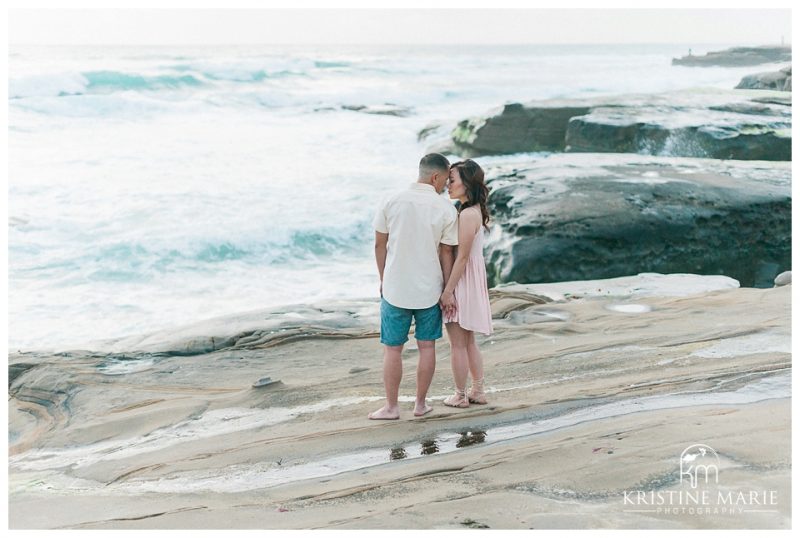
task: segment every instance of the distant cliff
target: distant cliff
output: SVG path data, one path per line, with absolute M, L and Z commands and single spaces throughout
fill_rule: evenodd
M 756 65 L 775 62 L 782 62 L 791 61 L 791 46 L 762 46 L 760 47 L 736 47 L 720 51 L 713 51 L 701 56 L 689 54 L 681 58 L 673 58 L 672 65 L 705 67 L 706 66 L 726 66 L 731 67 Z

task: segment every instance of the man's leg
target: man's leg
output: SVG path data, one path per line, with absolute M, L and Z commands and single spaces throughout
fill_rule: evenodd
M 417 371 L 417 390 L 414 415 L 421 416 L 432 410 L 425 401 L 435 370 L 435 340 L 442 337 L 442 313 L 438 303 L 428 308 L 415 310 L 414 315 L 416 324 L 415 335 L 417 340 L 419 352 L 419 359 Z
M 380 409 L 369 414 L 367 418 L 382 420 L 399 419 L 398 393 L 402 377 L 402 362 L 401 358 L 403 346 L 408 337 L 412 316 L 411 311 L 393 306 L 382 298 L 381 303 L 381 341 L 384 345 L 383 377 L 386 396 L 386 404 Z
M 422 416 L 433 409 L 426 404 L 426 398 L 435 370 L 435 340 L 417 340 L 419 352 L 419 359 L 417 371 L 417 386 L 414 416 Z
M 402 362 L 401 358 L 403 345 L 397 346 L 392 346 L 384 345 L 383 377 L 386 396 L 386 404 L 380 409 L 369 414 L 367 418 L 374 419 L 395 419 L 399 418 L 399 407 L 398 400 L 399 388 L 402 378 Z

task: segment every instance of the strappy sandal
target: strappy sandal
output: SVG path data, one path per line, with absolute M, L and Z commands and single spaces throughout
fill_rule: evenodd
M 442 402 L 447 406 L 461 408 L 465 408 L 469 407 L 469 400 L 466 395 L 466 390 L 456 388 L 455 394 L 447 398 Z
M 473 380 L 472 386 L 468 395 L 468 402 L 475 404 L 487 404 L 486 395 L 484 389 L 484 379 L 482 378 L 477 380 Z

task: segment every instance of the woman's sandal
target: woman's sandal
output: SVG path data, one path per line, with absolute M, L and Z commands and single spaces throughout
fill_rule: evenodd
M 465 408 L 469 407 L 469 400 L 466 395 L 466 390 L 456 388 L 455 394 L 447 398 L 443 401 L 444 405 L 452 407 Z
M 487 404 L 486 396 L 484 389 L 484 379 L 482 378 L 478 380 L 473 380 L 472 386 L 468 395 L 468 402 L 475 404 Z

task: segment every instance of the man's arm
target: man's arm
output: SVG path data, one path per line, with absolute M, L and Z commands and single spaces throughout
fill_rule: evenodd
M 440 243 L 439 250 L 439 259 L 441 266 L 443 277 L 443 282 L 447 283 L 451 274 L 454 262 L 455 256 L 454 254 L 455 246 L 442 243 Z
M 453 268 L 455 257 L 454 251 L 455 251 L 456 246 L 440 243 L 439 250 L 439 258 L 441 266 L 444 282 L 447 283 L 450 277 Z M 454 308 L 452 304 L 448 305 L 444 305 L 440 298 L 440 306 L 445 309 L 445 314 L 451 315 Z
M 383 279 L 387 253 L 388 238 L 389 234 L 375 231 L 375 257 L 380 279 L 380 292 L 382 297 Z

